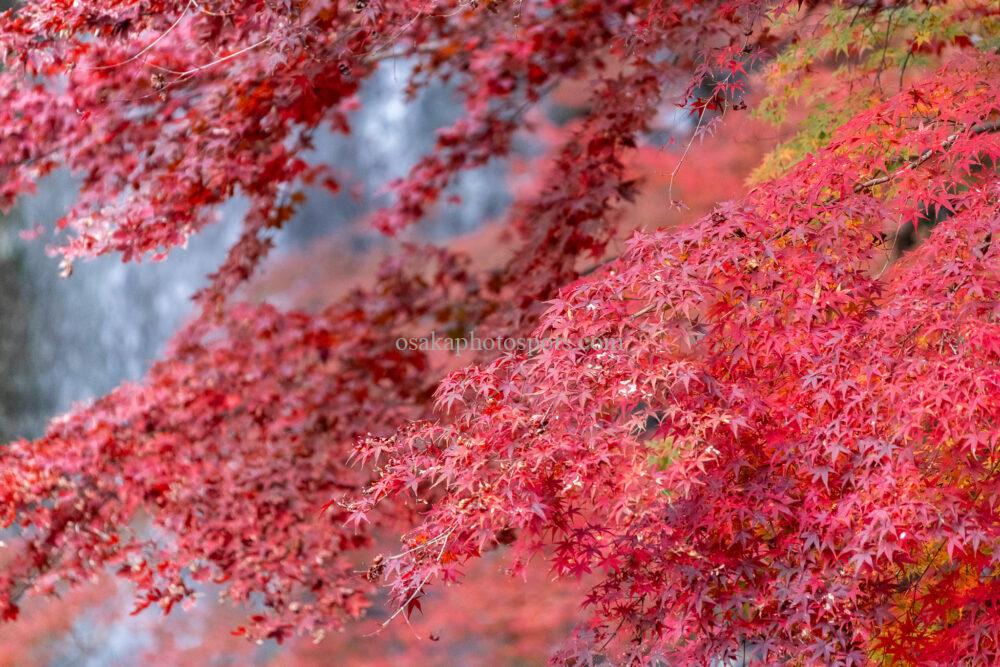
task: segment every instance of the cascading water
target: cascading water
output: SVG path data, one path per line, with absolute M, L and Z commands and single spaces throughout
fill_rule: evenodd
M 48 418 L 69 409 L 73 403 L 106 393 L 123 380 L 139 380 L 148 364 L 188 312 L 188 297 L 203 281 L 206 274 L 220 262 L 239 229 L 232 218 L 192 239 L 190 246 L 159 263 L 125 264 L 118 257 L 108 256 L 92 262 L 80 262 L 71 278 L 59 278 L 56 260 L 46 255 L 44 241 L 26 242 L 7 240 L 8 253 L 4 281 L 18 285 L 13 313 L 3 312 L 4 334 L 10 332 L 24 349 L 5 348 L 9 403 L 3 406 L 1 430 L 8 436 L 36 436 Z M 64 173 L 42 183 L 39 196 L 24 200 L 14 219 L 18 225 L 7 225 L 6 235 L 15 236 L 14 227 L 49 227 L 70 205 L 74 196 L 73 183 Z
M 123 381 L 138 380 L 191 311 L 190 297 L 205 281 L 205 276 L 218 266 L 239 234 L 241 206 L 238 200 L 223 210 L 221 223 L 209 228 L 160 263 L 123 264 L 117 255 L 77 264 L 70 279 L 59 278 L 57 261 L 45 253 L 45 240 L 22 242 L 17 232 L 42 224 L 47 230 L 71 205 L 76 190 L 72 178 L 63 172 L 40 183 L 39 194 L 22 202 L 15 214 L 0 224 L 0 438 L 37 437 L 51 418 L 71 408 L 74 403 L 100 396 Z M 276 255 L 296 249 L 364 215 L 385 198 L 379 195 L 387 180 L 404 174 L 434 143 L 436 129 L 451 122 L 455 114 L 454 98 L 444 89 L 430 89 L 413 102 L 402 99 L 407 67 L 399 62 L 367 83 L 361 110 L 353 120 L 352 134 L 348 137 L 319 133 L 313 158 L 355 177 L 363 196 L 314 193 L 291 224 L 278 234 Z M 144 616 L 101 628 L 82 615 L 69 635 L 53 639 L 51 665 L 130 665 L 151 642 L 149 620 Z M 464 203 L 449 208 L 422 230 L 427 238 L 436 239 L 471 230 L 501 212 L 507 201 L 502 164 L 468 173 L 455 190 Z M 189 627 L 181 632 L 186 643 L 201 640 Z M 127 613 L 130 602 L 125 592 L 121 597 L 121 614 Z M 80 642 L 80 637 L 99 637 L 99 641 Z
M 229 246 L 239 235 L 240 202 L 225 207 L 221 223 L 192 238 L 187 248 L 176 250 L 159 263 L 124 264 L 115 255 L 77 264 L 71 278 L 58 277 L 57 261 L 45 254 L 45 239 L 24 243 L 16 232 L 42 224 L 47 230 L 70 206 L 75 195 L 73 180 L 66 174 L 59 174 L 41 183 L 38 195 L 24 200 L 16 213 L 0 229 L 0 370 L 4 378 L 0 393 L 0 438 L 39 436 L 48 419 L 69 409 L 74 403 L 102 395 L 124 380 L 138 380 L 191 310 L 190 295 L 205 283 L 205 276 L 221 263 Z M 402 98 L 408 68 L 399 63 L 385 69 L 365 87 L 362 110 L 354 119 L 350 137 L 318 133 L 313 159 L 321 160 L 356 178 L 364 196 L 314 194 L 291 224 L 277 236 L 278 254 L 304 245 L 365 214 L 382 199 L 378 194 L 389 179 L 401 175 L 434 144 L 435 130 L 453 120 L 455 108 L 448 90 L 429 89 L 412 103 Z M 456 190 L 464 204 L 450 208 L 424 231 L 433 239 L 469 230 L 500 212 L 506 202 L 501 167 L 492 166 L 468 174 Z

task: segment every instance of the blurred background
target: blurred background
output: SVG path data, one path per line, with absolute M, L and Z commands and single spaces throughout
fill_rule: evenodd
M 156 608 L 131 617 L 129 591 L 110 579 L 66 594 L 60 601 L 31 599 L 17 624 L 0 626 L 0 665 L 389 665 L 542 665 L 579 616 L 582 583 L 551 583 L 543 564 L 524 581 L 494 575 L 504 565 L 495 557 L 482 558 L 462 587 L 435 591 L 411 628 L 401 619 L 388 627 L 377 640 L 367 637 L 389 613 L 375 607 L 372 621 L 320 642 L 254 645 L 230 635 L 245 611 L 219 607 L 210 589 L 192 610 L 174 612 L 165 620 Z M 242 204 L 237 199 L 220 211 L 220 221 L 159 263 L 124 264 L 114 255 L 76 266 L 71 277 L 60 278 L 58 263 L 45 249 L 56 240 L 49 231 L 29 241 L 33 229 L 50 230 L 76 196 L 73 174 L 57 173 L 42 183 L 36 196 L 25 200 L 0 225 L 0 432 L 3 441 L 40 436 L 50 419 L 125 382 L 138 380 L 192 310 L 190 299 L 238 236 Z M 384 200 L 384 183 L 402 174 L 435 143 L 435 130 L 454 121 L 457 102 L 446 88 L 426 89 L 417 100 L 405 100 L 406 64 L 392 61 L 367 84 L 349 136 L 318 135 L 313 159 L 333 165 L 346 185 L 338 194 L 314 191 L 295 219 L 274 237 L 278 247 L 244 297 L 272 301 L 283 307 L 316 308 L 366 280 L 393 245 L 370 230 L 365 218 Z M 670 207 L 667 185 L 694 125 L 667 102 L 658 127 L 631 166 L 644 183 L 641 196 L 627 213 L 621 238 L 637 229 L 676 224 L 703 214 L 716 202 L 738 195 L 762 155 L 782 138 L 779 131 L 735 113 L 717 134 L 695 143 L 675 178 L 673 195 L 686 203 L 686 211 Z M 520 140 L 515 156 L 466 175 L 453 192 L 461 201 L 438 212 L 409 238 L 461 246 L 484 265 L 496 260 L 498 223 L 513 197 L 539 180 L 531 159 L 543 141 L 555 141 L 571 127 L 589 88 L 580 82 L 557 89 L 533 114 L 538 133 Z

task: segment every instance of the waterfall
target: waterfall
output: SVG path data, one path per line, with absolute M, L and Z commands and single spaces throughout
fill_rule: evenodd
M 17 232 L 41 224 L 47 229 L 70 208 L 76 193 L 73 177 L 62 171 L 40 183 L 38 195 L 23 199 L 14 215 L 0 225 L 0 367 L 4 379 L 0 391 L 0 438 L 35 437 L 43 431 L 47 420 L 70 409 L 73 404 L 100 396 L 126 380 L 138 380 L 192 310 L 190 297 L 221 262 L 238 235 L 242 204 L 238 199 L 222 208 L 222 221 L 190 239 L 188 247 L 174 249 L 165 261 L 123 264 L 117 255 L 76 263 L 71 278 L 58 277 L 58 261 L 45 253 L 46 238 L 23 242 Z M 352 119 L 352 135 L 345 136 L 318 131 L 310 159 L 332 165 L 337 171 L 353 175 L 361 195 L 313 192 L 296 218 L 277 237 L 277 255 L 301 247 L 366 214 L 385 199 L 382 189 L 387 180 L 402 175 L 435 144 L 435 130 L 452 122 L 457 116 L 458 102 L 448 89 L 433 86 L 411 101 L 403 97 L 409 69 L 405 62 L 389 63 L 364 85 L 361 108 Z M 425 237 L 438 240 L 470 230 L 500 213 L 507 202 L 502 162 L 469 173 L 455 189 L 464 203 L 447 207 L 421 230 Z
M 46 244 L 54 242 L 50 233 L 35 241 L 21 240 L 18 231 L 42 225 L 47 231 L 72 206 L 77 185 L 71 174 L 59 172 L 40 183 L 37 195 L 21 200 L 15 212 L 0 224 L 0 438 L 38 437 L 51 417 L 62 414 L 77 403 L 99 397 L 124 381 L 138 381 L 192 311 L 191 295 L 205 283 L 205 277 L 221 263 L 230 245 L 238 238 L 244 203 L 237 199 L 221 209 L 221 222 L 192 237 L 186 248 L 176 248 L 162 262 L 123 263 L 117 255 L 76 263 L 71 277 L 59 278 L 58 259 L 46 254 Z M 413 101 L 404 100 L 403 90 L 408 72 L 405 62 L 387 66 L 364 86 L 361 109 L 353 118 L 350 137 L 318 131 L 310 159 L 327 163 L 357 179 L 353 193 L 313 192 L 295 219 L 276 236 L 276 260 L 363 216 L 385 200 L 382 187 L 390 179 L 402 175 L 435 144 L 435 130 L 452 122 L 459 111 L 454 96 L 444 88 L 430 88 Z M 468 173 L 453 190 L 463 199 L 422 226 L 423 238 L 437 240 L 472 230 L 501 212 L 508 202 L 503 162 Z M 161 617 L 144 617 L 140 619 L 124 619 L 104 629 L 104 641 L 83 648 L 74 635 L 54 639 L 58 648 L 53 664 L 112 665 L 130 661 L 151 639 L 148 622 L 163 623 Z M 82 616 L 78 624 L 84 636 L 98 633 Z M 128 594 L 119 594 L 123 616 L 129 605 Z M 344 247 L 343 253 L 358 252 L 358 247 Z

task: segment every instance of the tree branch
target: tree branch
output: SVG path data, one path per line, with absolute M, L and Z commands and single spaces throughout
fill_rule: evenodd
M 963 133 L 957 132 L 948 137 L 939 150 L 929 149 L 919 156 L 916 160 L 893 172 L 857 183 L 853 189 L 856 194 L 878 185 L 886 183 L 905 171 L 917 168 L 936 154 L 946 151 L 957 139 Z M 980 125 L 972 129 L 973 134 L 981 134 L 1000 130 L 1000 120 L 995 120 Z

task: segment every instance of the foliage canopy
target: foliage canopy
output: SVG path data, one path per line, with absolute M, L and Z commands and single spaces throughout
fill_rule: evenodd
M 22 530 L 0 577 L 0 607 L 14 620 L 23 595 L 54 592 L 110 568 L 134 583 L 139 608 L 185 603 L 203 580 L 215 582 L 234 602 L 263 604 L 238 631 L 253 639 L 322 634 L 363 613 L 384 577 L 400 614 L 409 614 L 435 583 L 458 581 L 470 561 L 502 547 L 515 573 L 531 558 L 548 559 L 557 576 L 593 576 L 588 619 L 553 659 L 576 665 L 605 656 L 617 662 L 687 664 L 730 658 L 770 664 L 995 663 L 1000 659 L 1000 517 L 1000 268 L 997 161 L 1000 156 L 1000 10 L 995 1 L 794 3 L 783 0 L 503 0 L 242 1 L 31 0 L 0 16 L 0 205 L 8 209 L 50 171 L 66 167 L 80 178 L 79 197 L 63 219 L 62 265 L 112 252 L 129 261 L 165 255 L 216 220 L 215 207 L 237 195 L 250 202 L 241 237 L 197 299 L 200 311 L 145 378 L 53 422 L 43 439 L 13 443 L 2 450 L 2 519 Z M 372 284 L 313 314 L 239 302 L 234 294 L 252 275 L 311 184 L 338 187 L 337 174 L 305 157 L 317 131 L 349 132 L 359 89 L 387 59 L 411 59 L 410 91 L 445 80 L 461 95 L 463 115 L 438 135 L 435 149 L 391 187 L 395 198 L 371 223 L 394 236 L 432 216 L 460 174 L 512 153 L 515 137 L 537 130 L 526 113 L 563 80 L 591 80 L 588 107 L 544 157 L 544 182 L 509 210 L 511 260 L 487 271 L 458 251 L 405 243 Z M 797 130 L 762 163 L 751 191 L 690 225 L 635 234 L 623 255 L 585 276 L 584 266 L 603 257 L 637 188 L 627 164 L 665 104 L 688 109 L 700 135 L 746 108 L 777 123 L 797 118 Z M 621 339 L 622 349 L 581 348 L 489 355 L 443 378 L 424 352 L 396 348 L 397 338 L 432 329 L 509 336 Z M 359 555 L 387 534 L 402 534 L 402 548 L 359 573 Z M 894 263 L 896 231 L 933 224 L 928 240 Z

